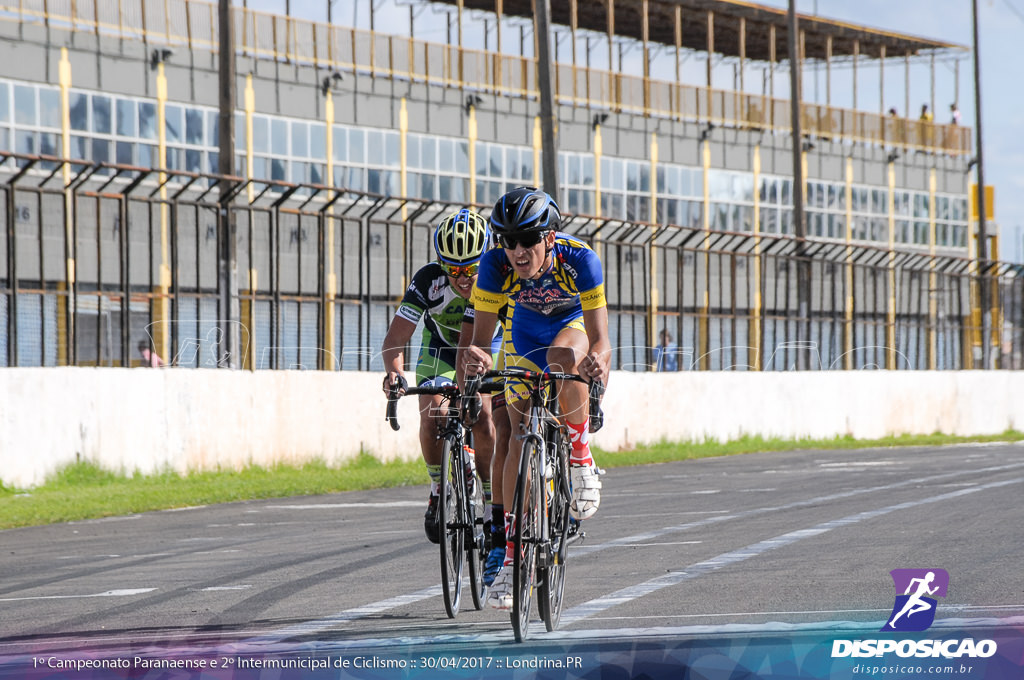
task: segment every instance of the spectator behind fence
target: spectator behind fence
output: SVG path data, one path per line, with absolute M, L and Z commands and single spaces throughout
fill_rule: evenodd
M 951 117 L 951 125 L 960 125 L 961 121 L 961 113 L 956 102 L 955 102 L 950 105 Z
M 659 345 L 653 349 L 656 371 L 678 371 L 678 350 L 669 331 L 665 328 L 659 335 Z
M 159 368 L 165 366 L 164 362 L 158 354 L 150 348 L 149 343 L 144 340 L 140 340 L 138 344 L 138 349 L 142 359 L 142 366 L 145 367 Z

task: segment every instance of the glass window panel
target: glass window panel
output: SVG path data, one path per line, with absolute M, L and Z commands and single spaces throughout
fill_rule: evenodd
M 365 170 L 361 168 L 350 168 L 348 171 L 348 175 L 349 179 L 348 188 L 358 191 L 364 191 L 366 188 L 366 181 Z
M 406 161 L 409 168 L 420 168 L 420 136 L 411 134 L 407 136 L 406 153 Z
M 449 173 L 454 164 L 455 149 L 453 140 L 449 139 L 442 139 L 438 141 L 438 155 L 439 167 L 442 173 Z
M 482 142 L 477 142 L 476 144 L 475 155 L 476 165 L 475 172 L 479 177 L 487 176 L 488 172 L 489 154 L 489 144 Z
M 392 133 L 384 133 L 385 147 L 384 164 L 392 168 L 398 168 L 401 166 L 400 151 L 400 140 L 399 135 Z
M 643 164 L 639 164 L 640 184 L 640 190 L 644 192 L 649 192 L 651 187 L 650 176 L 650 165 L 645 163 Z
M 308 124 L 299 122 L 291 122 L 291 155 L 294 157 L 309 157 L 309 128 Z
M 327 155 L 326 132 L 326 126 L 322 124 L 310 124 L 309 131 L 309 157 L 321 160 L 326 160 Z
M 349 156 L 348 160 L 353 163 L 361 163 L 365 162 L 365 138 L 364 131 L 359 129 L 351 129 L 349 139 Z
M 110 142 L 105 139 L 92 138 L 92 161 L 99 163 L 106 163 L 110 162 Z
M 286 121 L 279 119 L 270 119 L 270 148 L 273 155 L 284 158 L 288 156 L 288 126 Z
M 488 168 L 486 174 L 491 177 L 499 178 L 502 177 L 502 170 L 504 155 L 504 149 L 496 145 L 491 145 L 489 152 L 489 159 Z
M 90 152 L 89 138 L 80 136 L 72 136 L 70 144 L 71 150 L 71 157 L 78 159 L 90 159 L 89 151 Z
M 170 170 L 178 170 L 182 169 L 181 149 L 171 147 L 166 149 L 166 160 L 165 167 Z
M 125 99 L 118 99 L 116 102 L 116 134 L 125 137 L 133 137 L 137 136 L 138 127 L 137 122 L 137 109 L 134 101 Z
M 252 177 L 259 179 L 268 179 L 267 168 L 267 159 L 263 157 L 254 157 L 253 162 L 253 166 Z
M 567 158 L 568 166 L 568 183 L 574 185 L 578 185 L 582 184 L 583 180 L 581 172 L 581 160 L 579 156 L 571 155 Z M 578 193 L 577 196 L 577 205 L 579 205 L 578 198 Z M 573 212 L 577 212 L 577 210 L 573 210 Z
M 284 181 L 286 178 L 286 165 L 284 160 L 279 158 L 270 159 L 270 164 L 271 174 L 270 179 L 275 180 Z
M 469 175 L 469 155 L 468 142 L 464 141 L 460 141 L 456 144 L 455 153 L 456 157 L 455 168 L 455 172 L 461 175 Z M 463 191 L 465 191 L 466 184 L 462 183 Z
M 146 144 L 138 144 L 138 163 L 140 167 L 152 168 L 157 165 L 155 161 L 157 151 L 157 147 Z
M 202 162 L 203 151 L 188 149 L 185 153 L 185 170 L 196 173 L 200 173 L 203 171 Z
M 420 176 L 421 180 L 419 195 L 424 198 L 434 198 L 434 176 L 429 174 L 423 174 Z
M 219 112 L 208 111 L 206 116 L 207 144 L 214 147 L 219 147 Z M 246 116 L 242 113 L 236 113 L 234 116 L 234 129 L 236 141 L 236 146 L 240 145 L 244 148 L 248 142 L 246 137 L 247 131 Z
M 9 85 L 6 83 L 0 82 L 0 122 L 7 122 L 10 118 L 10 96 Z
M 203 145 L 205 136 L 204 131 L 204 112 L 193 108 L 187 108 L 185 111 L 185 139 L 186 143 L 196 145 Z
M 593 187 L 595 174 L 594 173 L 594 159 L 591 155 L 582 156 L 581 163 L 581 183 L 588 187 Z
M 270 152 L 270 122 L 266 117 L 260 116 L 253 116 L 252 125 L 253 147 L 254 153 L 265 154 Z
M 116 161 L 118 164 L 129 165 L 134 165 L 134 144 L 129 142 L 117 142 L 116 147 Z
M 430 137 L 421 137 L 421 168 L 430 171 L 437 169 L 436 158 L 436 140 Z M 477 146 L 477 156 L 480 157 L 481 153 L 481 146 Z
M 70 126 L 72 130 L 81 131 L 86 131 L 89 129 L 88 122 L 88 96 L 84 94 L 76 92 L 71 92 L 69 98 L 69 108 Z
M 521 179 L 520 169 L 519 156 L 518 150 L 510 149 L 506 156 L 506 165 L 505 176 L 510 179 Z
M 182 107 L 174 105 L 167 105 L 165 108 L 166 124 L 165 126 L 167 143 L 179 143 L 184 141 L 184 130 L 183 126 L 184 116 L 184 112 Z
M 112 120 L 112 103 L 109 97 L 93 95 L 92 100 L 92 131 L 101 134 L 111 134 L 113 129 Z
M 14 85 L 14 107 L 15 123 L 22 125 L 34 126 L 37 124 L 36 93 L 36 88 L 31 86 Z
M 334 126 L 333 131 L 333 144 L 332 155 L 335 162 L 344 162 L 348 160 L 348 129 L 340 126 Z
M 371 130 L 366 133 L 366 163 L 373 165 L 382 165 L 384 156 L 383 147 L 383 138 L 382 133 L 378 130 Z
M 626 177 L 625 188 L 629 191 L 635 191 L 639 189 L 640 181 L 640 176 L 638 164 L 634 162 L 626 162 Z M 618 184 L 619 188 L 621 189 L 621 184 Z
M 59 135 L 56 133 L 46 133 L 44 132 L 39 134 L 39 140 L 40 154 L 54 156 L 61 156 L 59 145 Z
M 291 166 L 291 176 L 290 181 L 295 184 L 302 184 L 306 183 L 306 164 L 304 163 L 292 161 Z
M 40 126 L 45 127 L 59 129 L 62 127 L 61 116 L 61 108 L 60 95 L 59 91 L 44 88 L 40 88 L 39 94 L 40 116 Z

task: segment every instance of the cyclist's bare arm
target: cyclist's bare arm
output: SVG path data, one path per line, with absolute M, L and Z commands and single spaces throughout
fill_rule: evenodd
M 580 374 L 587 379 L 600 379 L 606 386 L 608 382 L 611 350 L 608 329 L 608 313 L 606 305 L 597 308 L 583 311 L 585 329 L 588 339 L 589 349 L 587 354 L 580 362 L 579 366 Z
M 477 375 L 491 369 L 492 364 L 490 350 L 494 329 L 497 323 L 497 313 L 483 311 L 476 308 L 473 329 L 472 342 L 466 347 L 463 353 L 463 367 L 465 375 Z
M 386 373 L 383 385 L 383 391 L 387 394 L 396 377 L 404 375 L 404 349 L 415 331 L 416 325 L 400 316 L 395 316 L 383 342 L 381 353 Z

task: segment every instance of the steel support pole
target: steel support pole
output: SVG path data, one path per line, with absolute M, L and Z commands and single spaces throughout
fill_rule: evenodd
M 234 174 L 235 139 L 234 118 L 236 91 L 234 48 L 230 0 L 219 0 L 218 8 L 219 116 L 219 145 L 218 172 L 222 177 L 219 189 L 220 204 L 218 217 L 219 283 L 219 324 L 222 329 L 219 365 L 237 369 L 240 365 L 240 313 L 237 268 L 237 245 L 234 213 L 231 209 L 232 184 L 226 177 Z
M 550 0 L 535 0 L 535 30 L 537 49 L 538 78 L 542 145 L 542 180 L 544 190 L 559 202 L 557 168 L 557 151 L 555 105 L 553 88 L 553 66 L 550 50 Z
M 806 258 L 806 228 L 804 216 L 804 183 L 801 110 L 802 96 L 798 22 L 795 10 L 795 0 L 789 0 L 788 13 L 788 31 L 787 40 L 790 65 L 791 113 L 793 137 L 792 142 L 793 184 L 793 212 L 794 234 L 797 240 L 796 254 L 798 319 L 797 324 L 797 366 L 800 371 L 809 369 L 810 315 L 810 263 Z

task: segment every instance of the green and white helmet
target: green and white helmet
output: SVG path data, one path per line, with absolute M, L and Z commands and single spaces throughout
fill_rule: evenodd
M 489 239 L 489 229 L 483 217 L 467 208 L 446 216 L 439 224 L 434 233 L 434 246 L 438 257 L 442 263 L 458 265 L 475 263 L 481 258 L 487 247 Z

